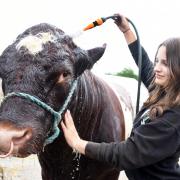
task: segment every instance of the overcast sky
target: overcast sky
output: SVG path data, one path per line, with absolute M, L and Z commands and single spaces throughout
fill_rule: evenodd
M 4 51 L 4 48 L 15 40 L 16 36 L 31 26 L 39 23 L 46 22 L 54 25 L 60 28 L 69 34 L 77 32 L 96 19 L 100 17 L 104 17 L 112 15 L 119 12 L 125 15 L 130 19 L 131 19 L 136 26 L 140 37 L 141 42 L 147 51 L 151 59 L 153 60 L 156 49 L 161 42 L 167 38 L 175 36 L 180 36 L 180 26 L 179 22 L 180 12 L 180 0 L 108 0 L 92 0 L 88 1 L 84 0 L 28 0 L 0 0 L 0 23 L 1 27 L 0 34 L 0 52 Z M 124 37 L 113 22 L 114 21 L 109 20 L 101 26 L 88 31 L 79 37 L 75 39 L 76 43 L 83 48 L 87 49 L 102 45 L 103 43 L 107 43 L 107 49 L 102 59 L 94 66 L 94 71 L 101 73 L 112 73 L 120 71 L 124 68 L 132 68 L 137 71 L 136 67 L 133 62 L 132 58 L 127 47 Z

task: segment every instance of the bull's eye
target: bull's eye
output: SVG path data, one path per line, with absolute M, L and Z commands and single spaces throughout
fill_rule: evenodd
M 70 74 L 67 72 L 63 72 L 62 76 L 63 74 L 63 77 L 66 77 Z

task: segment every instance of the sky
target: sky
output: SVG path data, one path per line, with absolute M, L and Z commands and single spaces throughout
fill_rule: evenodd
M 26 29 L 36 24 L 45 22 L 57 26 L 68 34 L 73 34 L 81 30 L 87 25 L 100 17 L 104 17 L 112 15 L 115 13 L 120 13 L 126 16 L 134 23 L 138 31 L 141 43 L 148 53 L 151 60 L 153 60 L 158 45 L 167 38 L 176 36 L 180 36 L 180 26 L 179 22 L 180 12 L 179 8 L 180 4 L 180 0 L 123 0 L 93 0 L 89 1 L 81 0 L 28 0 L 0 0 L 0 22 L 1 27 L 0 32 L 0 53 L 10 44 L 14 41 L 18 34 L 22 33 Z M 77 45 L 84 49 L 88 49 L 103 45 L 104 43 L 108 44 L 104 55 L 94 67 L 93 70 L 98 73 L 115 73 L 127 68 L 131 68 L 137 73 L 137 68 L 133 61 L 125 40 L 122 34 L 112 20 L 108 20 L 102 25 L 91 30 L 85 32 L 80 36 L 74 39 Z

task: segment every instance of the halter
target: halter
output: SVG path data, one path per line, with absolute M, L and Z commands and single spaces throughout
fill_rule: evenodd
M 54 110 L 50 106 L 43 102 L 39 99 L 31 95 L 26 93 L 16 92 L 9 93 L 4 97 L 3 102 L 8 98 L 14 96 L 22 97 L 23 98 L 27 99 L 41 107 L 50 112 L 54 117 L 53 130 L 53 134 L 45 140 L 44 147 L 48 144 L 52 143 L 58 136 L 60 132 L 58 125 L 62 119 L 62 114 L 67 107 L 67 106 L 70 101 L 75 89 L 77 85 L 77 79 L 75 79 L 72 83 L 69 93 L 63 105 L 58 112 Z

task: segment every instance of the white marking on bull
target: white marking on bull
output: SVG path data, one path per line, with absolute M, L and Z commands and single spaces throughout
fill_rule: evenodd
M 124 117 L 125 129 L 125 139 L 127 139 L 130 135 L 133 124 L 134 112 L 133 107 L 131 105 L 131 99 L 128 92 L 121 86 L 119 85 L 118 84 L 119 88 L 119 93 L 116 86 L 118 85 L 116 84 L 112 82 L 109 82 L 109 86 L 111 87 L 118 98 L 120 102 L 122 109 Z
M 29 53 L 33 54 L 34 55 L 43 50 L 43 45 L 47 43 L 48 42 L 54 42 L 56 41 L 56 37 L 49 32 L 45 32 L 47 33 L 37 33 L 39 34 L 32 36 L 34 35 L 31 35 L 27 36 L 20 41 L 16 46 L 17 51 L 18 50 L 22 47 L 26 47 L 24 48 L 28 49 Z
M 120 102 L 123 112 L 124 116 L 125 128 L 125 139 L 127 139 L 130 135 L 132 129 L 133 123 L 133 114 L 132 112 L 120 97 L 119 98 Z

